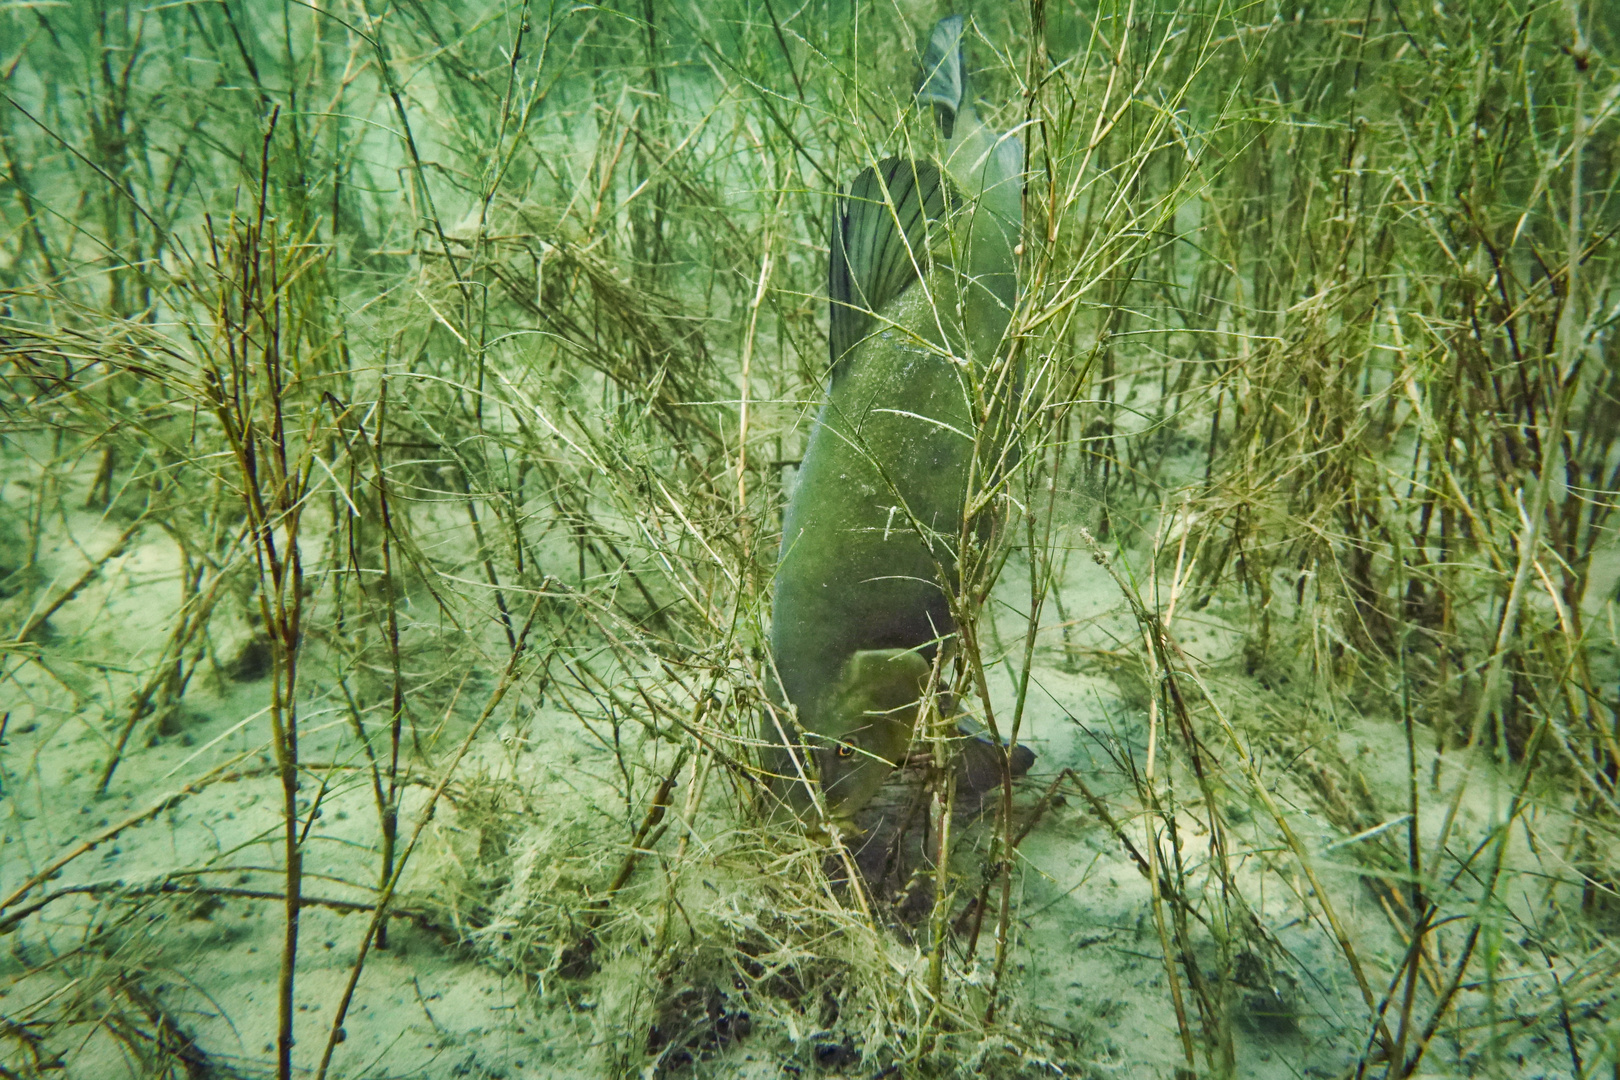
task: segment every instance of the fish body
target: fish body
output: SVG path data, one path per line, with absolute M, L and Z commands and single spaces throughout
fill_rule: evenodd
M 955 627 L 941 577 L 951 575 L 972 446 L 971 426 L 959 370 L 950 357 L 918 343 L 912 331 L 932 315 L 919 288 L 883 310 L 896 324 L 850 356 L 816 419 L 784 518 L 784 543 L 775 582 L 771 644 L 780 686 L 817 757 L 824 794 L 834 809 L 851 813 L 867 800 L 905 754 L 939 644 Z
M 988 130 L 964 99 L 960 16 L 938 23 L 931 37 L 919 99 L 951 119 L 937 162 L 889 158 L 859 173 L 840 198 L 832 239 L 829 273 L 831 378 L 785 511 L 781 554 L 775 578 L 771 644 L 781 703 L 793 705 L 802 742 L 784 726 L 781 732 L 812 755 L 830 814 L 851 818 L 906 756 L 936 663 L 956 628 L 946 590 L 953 581 L 976 433 L 970 365 L 989 362 L 1001 344 L 1016 298 L 1022 152 L 1015 139 Z M 802 767 L 782 752 L 772 767 L 793 782 Z M 807 787 L 790 782 L 800 805 Z

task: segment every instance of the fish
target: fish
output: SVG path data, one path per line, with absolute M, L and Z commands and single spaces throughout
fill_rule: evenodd
M 841 193 L 835 211 L 829 254 L 829 381 L 785 508 L 781 548 L 773 586 L 770 644 L 775 684 L 764 735 L 780 748 L 770 761 L 798 808 L 814 800 L 809 785 L 817 777 L 829 817 L 847 824 L 907 756 L 931 696 L 950 715 L 949 699 L 928 691 L 940 683 L 956 629 L 948 591 L 954 578 L 975 439 L 969 365 L 988 363 L 1001 346 L 1017 297 L 1017 242 L 1021 227 L 1022 148 L 1016 137 L 987 128 L 968 98 L 960 15 L 937 22 L 928 40 L 916 102 L 933 110 L 941 143 L 933 159 L 886 158 L 860 171 Z M 1026 770 L 1034 755 L 1017 746 L 1008 760 Z M 980 748 L 965 756 L 982 765 L 984 746 Z

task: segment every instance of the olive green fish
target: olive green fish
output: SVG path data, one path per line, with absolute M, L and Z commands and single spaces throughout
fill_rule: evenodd
M 1016 245 L 1021 225 L 1021 147 L 1016 137 L 987 129 L 966 99 L 959 15 L 936 24 L 925 53 L 919 102 L 934 107 L 943 140 L 937 162 L 889 158 L 859 173 L 839 199 L 831 241 L 829 273 L 831 377 L 785 512 L 782 551 L 775 580 L 771 645 L 782 701 L 793 705 L 803 742 L 775 709 L 767 720 L 767 735 L 814 754 L 814 771 L 800 754 L 776 754 L 777 771 L 791 779 L 817 774 L 831 815 L 846 819 L 859 810 L 906 755 L 937 656 L 955 630 L 945 587 L 954 571 L 975 438 L 967 365 L 989 362 L 1002 342 L 1017 295 Z M 969 739 L 970 757 L 1000 753 L 995 745 Z M 1027 768 L 1034 755 L 1015 747 L 1013 766 Z

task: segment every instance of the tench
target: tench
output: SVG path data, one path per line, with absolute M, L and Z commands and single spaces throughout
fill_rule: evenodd
M 889 158 L 861 171 L 840 196 L 831 237 L 829 275 L 831 376 L 785 511 L 782 544 L 774 585 L 771 649 L 782 702 L 793 705 L 803 742 L 779 708 L 766 717 L 766 736 L 814 754 L 814 770 L 779 751 L 771 764 L 796 790 L 795 805 L 809 801 L 800 773 L 818 775 L 830 815 L 846 821 L 865 804 L 907 754 L 935 663 L 956 630 L 945 590 L 953 588 L 975 432 L 971 371 L 990 363 L 1002 344 L 1017 292 L 1016 246 L 1021 226 L 1022 147 L 1015 135 L 998 135 L 983 124 L 967 99 L 960 15 L 938 22 L 929 39 L 917 100 L 935 112 L 942 141 L 937 161 Z M 999 761 L 999 747 L 970 739 L 970 768 L 982 772 L 986 748 Z M 1011 761 L 1020 773 L 1034 758 L 1025 748 L 1014 748 Z

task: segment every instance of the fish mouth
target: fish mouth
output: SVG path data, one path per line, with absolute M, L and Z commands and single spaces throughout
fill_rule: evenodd
M 824 819 L 805 823 L 804 833 L 807 837 L 817 842 L 831 845 L 838 841 L 844 841 L 861 837 L 867 832 L 856 825 L 853 814 L 836 810 L 830 812 Z
M 865 835 L 865 830 L 858 829 L 851 824 L 846 828 L 839 829 L 836 835 L 818 826 L 811 835 L 818 842 L 831 847 L 838 843 L 847 843 L 859 839 Z

